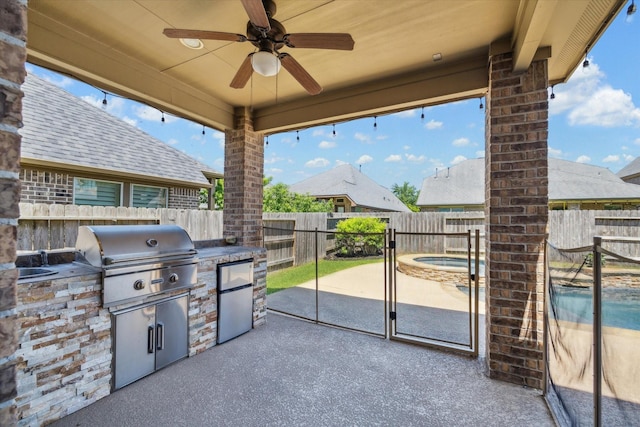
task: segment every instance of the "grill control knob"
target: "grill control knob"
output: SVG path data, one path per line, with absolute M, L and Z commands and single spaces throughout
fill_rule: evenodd
M 179 278 L 178 274 L 174 273 L 170 275 L 169 280 L 170 283 L 174 283 L 178 282 Z
M 133 286 L 135 290 L 141 290 L 145 288 L 145 284 L 144 281 L 139 279 L 134 282 Z

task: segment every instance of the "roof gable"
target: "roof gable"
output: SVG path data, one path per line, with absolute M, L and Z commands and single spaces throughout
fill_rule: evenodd
M 409 208 L 396 197 L 391 191 L 377 183 L 349 164 L 345 164 L 311 177 L 290 186 L 290 191 L 303 194 L 309 194 L 315 197 L 326 197 L 345 196 L 352 200 L 356 205 L 388 211 L 410 212 Z
M 53 84 L 33 75 L 29 75 L 22 87 L 25 95 L 23 99 L 23 117 L 24 127 L 19 131 L 22 136 L 21 158 L 28 160 L 58 163 L 68 168 L 92 169 L 96 172 L 104 172 L 129 174 L 167 181 L 176 181 L 190 185 L 209 186 L 205 173 L 211 176 L 222 175 L 184 153 L 153 137 L 104 111 L 81 100 Z
M 549 201 L 589 200 L 640 199 L 640 186 L 624 182 L 609 170 L 602 167 L 553 158 L 548 158 Z M 479 205 L 484 204 L 485 166 L 485 160 L 481 158 L 467 160 L 446 170 L 424 179 L 417 203 L 418 206 L 446 206 Z

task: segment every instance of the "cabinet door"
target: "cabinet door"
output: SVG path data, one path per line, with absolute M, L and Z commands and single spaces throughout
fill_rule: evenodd
M 156 369 L 159 369 L 188 355 L 188 296 L 181 297 L 157 304 L 156 307 L 157 312 L 156 327 Z
M 116 389 L 124 386 L 154 371 L 155 349 L 155 306 L 151 305 L 145 307 L 115 315 L 115 376 L 114 385 Z

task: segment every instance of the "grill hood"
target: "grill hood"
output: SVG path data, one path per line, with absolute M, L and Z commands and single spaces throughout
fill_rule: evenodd
M 79 226 L 76 248 L 92 266 L 104 268 L 113 268 L 126 264 L 147 263 L 194 256 L 197 252 L 191 239 L 184 229 L 176 225 L 109 225 L 105 226 Z

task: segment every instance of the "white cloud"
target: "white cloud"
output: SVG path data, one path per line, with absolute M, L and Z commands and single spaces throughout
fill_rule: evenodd
M 443 122 L 431 119 L 431 120 L 424 125 L 425 128 L 429 130 L 439 129 L 443 127 Z
M 318 129 L 314 129 L 312 133 L 312 136 L 316 137 L 319 136 L 324 136 L 325 134 L 324 130 L 320 128 L 316 128 Z
M 585 155 L 580 155 L 576 160 L 577 163 L 589 163 L 591 162 L 591 158 L 589 156 Z
M 466 146 L 470 144 L 470 140 L 467 138 L 466 138 L 462 137 L 464 138 L 459 138 L 455 139 L 452 143 L 452 145 L 458 147 L 462 147 Z
M 620 160 L 620 156 L 616 155 L 607 155 L 602 161 L 605 163 L 610 163 L 619 162 Z
M 405 151 L 410 149 L 411 147 L 408 145 L 404 145 L 403 148 Z M 640 144 L 640 138 L 638 141 L 638 144 Z
M 369 163 L 374 160 L 373 159 L 372 157 L 366 154 L 365 154 L 361 156 L 356 160 L 356 164 L 362 165 L 363 164 Z
M 162 120 L 163 112 L 155 108 L 148 106 L 139 106 L 134 109 L 136 116 L 143 120 L 151 121 L 155 121 L 161 124 Z M 164 113 L 164 123 L 170 123 L 176 121 L 178 118 L 167 113 Z
M 427 158 L 423 155 L 417 156 L 413 154 L 405 154 L 405 158 L 408 159 L 406 160 L 412 163 L 423 163 L 426 159 Z
M 369 144 L 372 143 L 371 138 L 370 136 L 360 132 L 356 132 L 354 136 L 355 139 L 361 142 Z
M 416 110 L 414 109 L 412 110 L 406 110 L 402 111 L 392 114 L 394 116 L 402 118 L 408 118 L 415 117 L 416 113 Z
M 552 147 L 548 147 L 548 155 L 554 157 L 559 158 L 561 157 L 563 153 L 561 149 L 557 149 Z
M 399 162 L 402 160 L 402 156 L 400 155 L 393 154 L 391 155 L 384 159 L 385 162 Z
M 556 114 L 567 112 L 568 121 L 570 125 L 588 125 L 606 127 L 612 127 L 640 125 L 640 108 L 636 107 L 630 94 L 626 93 L 621 89 L 616 89 L 601 81 L 606 77 L 597 64 L 591 61 L 591 65 L 586 68 L 579 67 L 574 73 L 566 85 L 554 89 L 555 99 L 549 102 L 550 114 Z
M 625 153 L 624 155 L 623 153 L 623 160 L 627 162 L 631 162 L 635 157 L 631 155 Z
M 321 158 L 316 158 L 312 160 L 307 161 L 305 164 L 306 167 L 311 168 L 316 168 L 325 167 L 331 163 L 326 159 L 324 158 L 319 157 Z
M 171 138 L 166 142 L 170 145 L 175 145 L 179 144 L 179 141 L 178 140 L 174 138 Z
M 285 159 L 278 157 L 274 154 L 272 154 L 269 158 L 265 157 L 264 162 L 264 164 L 273 164 L 281 161 Z
M 375 139 L 378 140 L 384 140 L 388 139 L 388 135 L 377 135 Z
M 477 152 L 475 153 L 478 158 L 484 158 L 485 156 L 485 150 L 477 150 L 479 151 L 475 151 Z
M 640 145 L 640 138 L 638 138 L 634 140 L 634 144 L 639 145 Z
M 127 123 L 132 126 L 137 127 L 138 125 L 138 124 L 137 120 L 127 117 L 129 116 L 125 116 L 121 119 L 126 123 Z
M 468 159 L 464 156 L 460 155 L 457 155 L 451 162 L 451 164 L 454 165 L 458 164 Z
M 336 144 L 334 141 L 328 141 L 324 140 L 319 143 L 318 147 L 322 149 L 326 149 L 333 148 L 337 145 Z
M 283 170 L 279 168 L 270 168 L 266 170 L 265 169 L 265 174 L 278 174 L 283 172 Z
M 46 74 L 42 74 L 44 75 L 40 75 L 40 77 L 49 82 L 61 88 L 66 88 L 70 86 L 74 83 L 74 80 L 70 78 L 63 76 L 58 76 L 58 79 L 54 76 Z
M 336 165 L 338 166 L 346 164 L 348 164 L 348 162 L 343 161 L 339 159 L 338 158 L 335 162 Z

